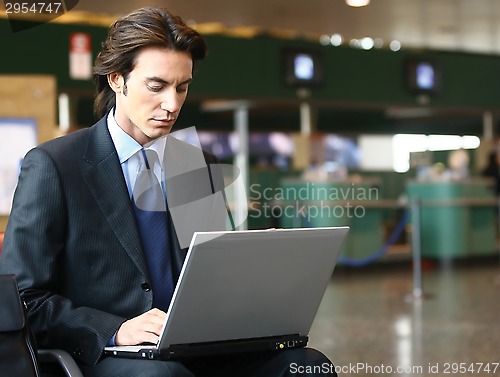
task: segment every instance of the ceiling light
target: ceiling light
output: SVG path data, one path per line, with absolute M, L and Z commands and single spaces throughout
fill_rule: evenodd
M 401 48 L 401 44 L 398 40 L 394 40 L 392 41 L 391 41 L 389 46 L 391 50 L 395 52 L 400 50 Z
M 380 38 L 375 38 L 374 41 L 374 47 L 377 48 L 382 48 L 384 44 L 383 40 Z
M 346 0 L 346 4 L 352 7 L 360 7 L 367 6 L 370 2 L 370 0 Z
M 330 41 L 333 46 L 339 46 L 341 45 L 343 41 L 343 37 L 339 34 L 334 34 L 330 37 Z
M 355 48 L 360 48 L 360 41 L 357 39 L 351 39 L 349 43 L 349 46 Z
M 369 37 L 364 37 L 366 38 L 362 38 L 360 42 L 360 47 L 365 50 L 369 50 L 374 47 L 374 41 L 373 39 Z
M 331 42 L 331 37 L 327 35 L 322 35 L 319 40 L 320 44 L 324 45 L 325 46 L 330 44 Z

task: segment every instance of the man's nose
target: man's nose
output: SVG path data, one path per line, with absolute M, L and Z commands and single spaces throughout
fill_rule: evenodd
M 161 109 L 171 113 L 175 113 L 179 111 L 180 107 L 182 106 L 183 100 L 175 90 L 171 91 L 169 90 L 164 96 L 160 105 Z

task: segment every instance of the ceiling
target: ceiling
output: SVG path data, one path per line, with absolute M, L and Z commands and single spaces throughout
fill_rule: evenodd
M 344 43 L 365 37 L 380 38 L 384 46 L 388 46 L 391 40 L 398 40 L 404 48 L 424 48 L 494 54 L 500 54 L 500 0 L 372 0 L 367 7 L 355 8 L 347 6 L 343 0 L 107 0 L 80 0 L 70 13 L 91 12 L 110 17 L 105 19 L 112 19 L 143 6 L 156 5 L 164 7 L 183 18 L 187 22 L 205 30 L 219 30 L 223 28 L 243 31 L 275 32 L 280 31 L 297 37 L 318 38 L 322 35 L 332 35 L 338 33 L 344 37 Z

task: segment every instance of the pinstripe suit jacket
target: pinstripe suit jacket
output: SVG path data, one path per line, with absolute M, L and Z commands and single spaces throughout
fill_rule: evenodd
M 40 346 L 65 349 L 78 359 L 90 365 L 95 365 L 101 356 L 103 348 L 124 320 L 138 315 L 152 308 L 152 292 L 148 287 L 149 276 L 126 185 L 114 145 L 104 118 L 93 126 L 43 144 L 30 151 L 24 159 L 7 228 L 0 264 L 0 273 L 16 273 L 21 294 L 28 306 L 28 315 Z M 186 253 L 175 243 L 175 264 L 179 270 Z M 207 162 L 215 162 L 206 156 Z

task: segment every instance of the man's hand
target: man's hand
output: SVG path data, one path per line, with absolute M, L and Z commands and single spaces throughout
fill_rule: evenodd
M 159 336 L 166 317 L 166 313 L 158 309 L 154 308 L 138 316 L 124 322 L 117 331 L 115 339 L 115 345 L 135 345 L 147 342 L 155 344 L 158 342 Z

